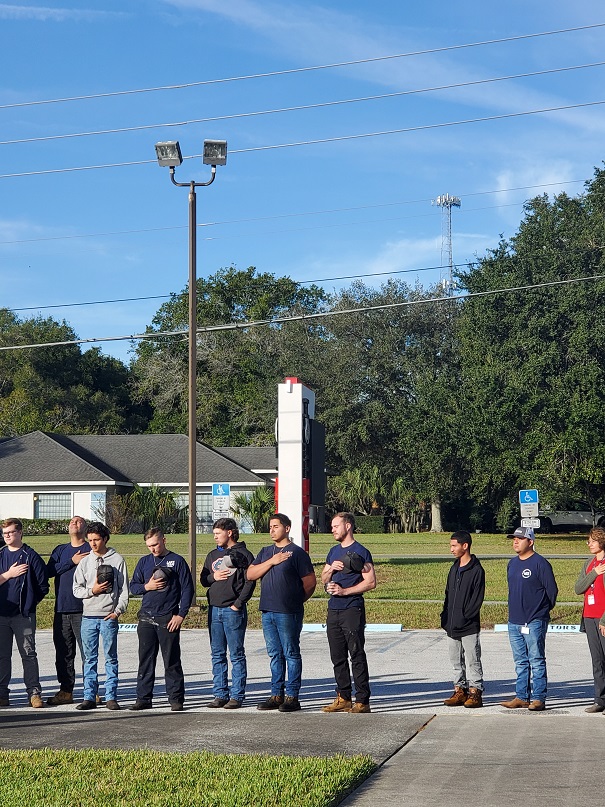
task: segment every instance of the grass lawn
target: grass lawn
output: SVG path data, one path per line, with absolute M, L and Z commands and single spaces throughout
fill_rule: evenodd
M 365 535 L 359 537 L 376 557 L 377 589 L 366 596 L 368 622 L 402 623 L 406 628 L 438 628 L 446 578 L 452 559 L 449 553 L 449 534 L 436 535 L 424 533 L 409 535 Z M 552 563 L 559 588 L 559 602 L 577 602 L 577 606 L 558 606 L 552 613 L 552 621 L 567 624 L 578 623 L 582 600 L 574 594 L 573 586 L 582 566 L 582 561 L 576 558 L 553 558 Z M 500 603 L 507 600 L 506 568 L 507 559 L 486 557 L 482 562 L 486 572 L 486 600 Z M 588 554 L 584 535 L 539 537 L 537 548 L 542 554 Z M 126 558 L 131 574 L 145 547 L 141 535 L 112 536 L 111 545 Z M 511 542 L 503 535 L 480 535 L 474 537 L 472 550 L 478 555 L 501 554 L 512 556 Z M 325 622 L 327 596 L 319 584 L 315 596 L 305 606 L 305 622 Z M 334 542 L 332 535 L 313 535 L 311 549 L 318 578 L 327 552 Z M 507 608 L 502 604 L 488 604 L 482 608 L 482 624 L 487 628 L 506 620 Z M 55 545 L 67 541 L 67 536 L 49 536 L 26 539 L 41 555 L 49 555 Z M 202 603 L 201 609 L 192 609 L 185 625 L 190 628 L 206 627 L 205 591 L 198 582 L 197 591 Z M 52 626 L 53 594 L 51 588 L 51 594 L 38 607 L 38 628 L 48 628 Z M 198 573 L 206 554 L 215 546 L 210 535 L 199 535 L 198 540 Z M 168 537 L 168 546 L 186 557 L 188 540 L 184 535 L 172 535 Z M 267 535 L 244 536 L 249 549 L 254 553 L 270 541 Z M 249 608 L 249 628 L 261 628 L 257 601 L 252 601 Z M 122 621 L 133 622 L 139 606 L 134 600 Z M 442 555 L 423 559 L 409 556 L 423 555 Z
M 0 789 L 2 807 L 20 807 L 28 803 L 43 807 L 135 807 L 151 805 L 166 807 L 191 807 L 198 804 L 207 807 L 328 807 L 339 803 L 345 794 L 356 787 L 374 771 L 377 765 L 368 756 L 318 758 L 274 757 L 259 755 L 217 755 L 206 752 L 171 754 L 151 751 L 93 750 L 72 750 L 58 751 L 45 749 L 25 751 L 0 751 Z

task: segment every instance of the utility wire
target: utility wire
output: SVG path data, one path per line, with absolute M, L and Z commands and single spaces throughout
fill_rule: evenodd
M 496 289 L 444 297 L 435 297 L 416 300 L 347 309 L 342 309 L 238 323 L 230 323 L 198 327 L 195 333 L 200 334 L 218 331 L 230 331 L 245 330 L 255 327 L 270 326 L 292 322 L 309 321 L 331 317 L 390 310 L 418 305 L 437 303 L 448 303 L 514 292 L 520 292 L 566 285 L 582 282 L 605 279 L 605 273 L 591 276 L 535 284 Z M 176 330 L 174 331 L 164 331 L 108 337 L 100 337 L 33 344 L 1 345 L 0 351 L 46 348 L 118 341 L 140 341 L 165 337 L 186 337 L 189 330 Z
M 155 129 L 181 127 L 203 123 L 231 120 L 300 111 L 305 111 L 378 100 L 383 100 L 419 94 L 463 88 L 523 78 L 550 75 L 558 73 L 604 66 L 605 61 L 585 64 L 509 75 L 416 89 L 345 99 L 279 108 L 238 113 L 174 122 L 167 122 L 126 127 L 16 139 L 0 141 L 0 146 L 35 143 L 111 134 L 119 134 L 137 132 Z
M 453 121 L 365 133 L 322 138 L 238 149 L 230 149 L 230 155 L 252 153 L 305 146 L 342 142 L 360 139 L 369 138 L 431 130 L 482 122 L 489 122 L 517 118 L 546 113 L 592 107 L 605 104 L 605 100 L 595 101 L 517 112 Z M 66 168 L 21 172 L 0 175 L 0 179 L 16 178 L 66 173 L 122 167 L 157 164 L 156 159 L 145 160 Z M 183 157 L 183 161 L 201 158 L 201 154 Z
M 371 205 L 366 205 L 310 211 L 304 211 L 266 216 L 244 218 L 240 219 L 197 223 L 196 227 L 202 228 L 247 223 L 253 223 L 292 218 L 369 210 L 415 204 L 424 204 L 432 202 L 430 198 L 426 198 Z M 136 229 L 57 236 L 48 236 L 24 239 L 16 239 L 0 241 L 0 246 L 6 245 L 80 239 L 98 237 L 152 233 L 187 229 L 189 225 L 173 225 L 175 226 Z M 508 188 L 502 188 L 477 192 L 461 193 L 460 198 L 466 198 L 542 188 L 555 187 L 572 184 L 584 183 L 586 179 L 579 179 Z M 467 212 L 473 208 L 463 208 L 462 212 Z M 504 206 L 498 205 L 488 209 L 496 209 Z
M 352 66 L 379 62 L 422 55 L 427 55 L 495 44 L 500 44 L 536 38 L 596 29 L 605 27 L 605 23 L 596 23 L 587 25 L 475 42 L 407 52 L 383 56 L 319 65 L 246 75 L 214 79 L 148 88 L 108 92 L 61 98 L 30 101 L 0 105 L 0 109 L 10 109 L 47 104 L 63 103 L 146 93 L 181 89 L 280 76 Z
M 117 299 L 113 300 L 102 300 L 49 305 L 12 308 L 9 309 L 14 312 L 36 311 L 84 306 L 111 304 L 152 300 L 159 299 L 168 299 L 174 295 L 171 294 L 160 295 Z M 414 273 L 444 269 L 449 267 L 449 265 L 438 266 L 422 267 L 415 269 L 405 269 L 388 271 L 318 279 L 295 281 L 292 281 L 298 285 L 304 285 L 342 280 L 370 278 L 410 273 Z M 455 267 L 467 267 L 473 264 L 469 262 L 457 263 Z

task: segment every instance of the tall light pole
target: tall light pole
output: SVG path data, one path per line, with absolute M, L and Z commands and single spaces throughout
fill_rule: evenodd
M 188 327 L 189 339 L 188 378 L 188 440 L 189 532 L 189 564 L 195 582 L 197 571 L 196 537 L 197 533 L 197 511 L 196 504 L 197 482 L 196 454 L 197 446 L 196 420 L 197 398 L 196 382 L 197 376 L 197 357 L 196 352 L 197 330 L 197 275 L 196 188 L 211 185 L 215 178 L 217 165 L 225 165 L 227 157 L 227 141 L 204 140 L 203 164 L 211 166 L 211 178 L 206 182 L 177 182 L 175 178 L 175 167 L 182 165 L 182 158 L 179 141 L 160 142 L 155 145 L 159 166 L 169 167 L 171 181 L 176 187 L 189 187 L 189 270 L 188 293 L 189 306 Z

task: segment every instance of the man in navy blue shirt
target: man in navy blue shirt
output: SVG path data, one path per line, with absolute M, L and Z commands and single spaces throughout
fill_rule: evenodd
M 52 552 L 47 565 L 48 578 L 55 578 L 55 610 L 53 622 L 53 642 L 55 646 L 55 662 L 60 690 L 54 695 L 46 700 L 49 705 L 73 704 L 73 692 L 75 684 L 75 666 L 76 648 L 79 647 L 81 659 L 83 655 L 81 635 L 81 627 L 83 606 L 82 601 L 73 595 L 73 577 L 78 564 L 90 551 L 90 547 L 86 541 L 87 524 L 84 518 L 76 515 L 70 520 L 68 528 L 70 542 L 58 545 Z
M 160 649 L 164 664 L 167 695 L 172 711 L 182 711 L 185 698 L 184 676 L 181 662 L 180 639 L 180 629 L 193 601 L 194 589 L 192 575 L 184 558 L 168 549 L 163 532 L 155 526 L 146 533 L 145 542 L 150 553 L 139 560 L 133 574 L 130 586 L 131 595 L 142 595 L 142 606 L 138 614 L 139 663 L 137 679 L 137 698 L 131 710 L 138 711 L 152 708 L 156 661 Z
M 545 652 L 545 639 L 550 617 L 550 612 L 556 603 L 558 590 L 551 564 L 534 550 L 534 532 L 532 528 L 518 527 L 512 535 L 506 537 L 513 539 L 513 550 L 517 555 L 508 562 L 507 573 L 509 593 L 508 600 L 508 632 L 517 676 L 515 698 L 500 704 L 506 708 L 527 708 L 532 711 L 544 711 L 547 692 L 547 676 Z
M 262 626 L 271 668 L 271 696 L 256 707 L 261 711 L 277 709 L 281 712 L 293 712 L 301 709 L 298 697 L 301 685 L 302 671 L 302 660 L 300 652 L 300 637 L 303 622 L 304 602 L 312 596 L 316 586 L 316 577 L 309 555 L 290 540 L 291 520 L 285 514 L 277 513 L 270 518 L 269 529 L 273 544 L 262 549 L 247 570 L 247 579 L 251 581 L 262 579 L 259 608 L 262 614 Z
M 323 708 L 322 712 L 370 713 L 370 693 L 368 668 L 365 650 L 365 608 L 363 594 L 376 587 L 376 578 L 371 553 L 354 538 L 355 520 L 351 513 L 340 512 L 331 521 L 331 531 L 338 544 L 330 549 L 322 574 L 322 582 L 330 596 L 327 619 L 327 635 L 336 683 L 336 697 L 333 703 Z M 352 690 L 349 657 L 355 686 L 355 704 L 352 703 Z
M 0 551 L 0 706 L 9 706 L 9 686 L 12 670 L 11 665 L 13 638 L 16 642 L 22 660 L 24 681 L 30 705 L 35 708 L 43 708 L 38 662 L 35 643 L 36 607 L 49 590 L 45 564 L 37 553 L 23 541 L 23 524 L 18 518 L 9 518 L 2 523 L 3 533 L 6 544 Z

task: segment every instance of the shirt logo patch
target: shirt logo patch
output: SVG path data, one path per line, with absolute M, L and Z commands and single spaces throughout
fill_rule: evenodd
M 530 578 L 532 573 L 530 569 L 524 569 L 522 572 L 522 577 L 528 579 L 526 578 Z
M 169 567 L 174 567 L 175 565 L 175 560 L 170 560 L 166 562 L 166 566 Z

